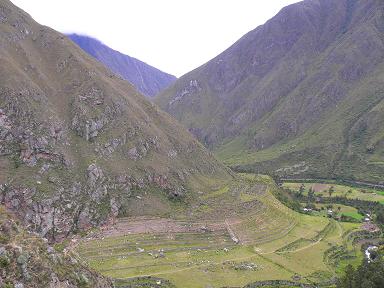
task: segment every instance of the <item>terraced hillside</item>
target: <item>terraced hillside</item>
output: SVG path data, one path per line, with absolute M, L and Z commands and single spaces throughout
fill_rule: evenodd
M 359 229 L 360 224 L 337 222 L 331 219 L 298 214 L 290 210 L 275 199 L 272 193 L 276 188 L 268 178 L 243 175 L 242 180 L 232 187 L 222 187 L 215 192 L 200 197 L 202 201 L 210 201 L 214 208 L 221 208 L 220 214 L 212 214 L 211 210 L 200 209 L 188 218 L 181 219 L 141 218 L 122 219 L 113 227 L 89 235 L 87 239 L 79 242 L 75 249 L 79 258 L 104 275 L 117 279 L 122 287 L 135 283 L 151 283 L 156 287 L 241 287 L 254 282 L 277 283 L 269 280 L 284 280 L 290 283 L 317 283 L 329 281 L 337 272 L 335 268 L 344 265 L 344 259 L 361 259 L 362 255 L 358 248 L 352 245 L 354 232 Z M 228 208 L 228 213 L 223 212 Z
M 266 172 L 275 172 L 284 177 L 339 178 L 381 182 L 384 174 L 384 133 L 383 129 L 384 69 L 384 2 L 379 0 L 305 0 L 282 9 L 276 16 L 263 25 L 246 34 L 228 49 L 207 63 L 183 76 L 157 97 L 156 102 L 166 111 L 179 120 L 222 160 L 239 171 Z

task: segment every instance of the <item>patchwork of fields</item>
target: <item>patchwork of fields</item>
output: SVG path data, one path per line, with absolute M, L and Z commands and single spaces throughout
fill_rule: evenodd
M 201 195 L 205 200 L 210 199 L 213 206 L 222 209 L 222 217 L 212 217 L 212 212 L 202 212 L 194 218 L 186 219 L 139 218 L 131 219 L 120 219 L 113 228 L 98 233 L 79 243 L 76 250 L 80 259 L 86 261 L 90 266 L 103 274 L 129 283 L 146 276 L 156 277 L 158 287 L 168 287 L 170 282 L 177 287 L 224 287 L 233 286 L 240 287 L 256 281 L 273 280 L 287 280 L 308 283 L 315 283 L 327 281 L 335 275 L 337 267 L 344 265 L 345 259 L 360 259 L 362 255 L 359 249 L 352 245 L 353 232 L 358 230 L 361 224 L 337 222 L 325 217 L 304 215 L 291 211 L 274 198 L 272 190 L 277 188 L 268 180 L 258 177 L 251 179 L 244 175 L 245 181 L 240 186 L 221 189 L 209 195 Z M 237 213 L 226 213 L 220 203 L 227 202 L 229 196 L 234 199 L 227 208 Z
M 334 192 L 330 195 L 333 197 L 344 197 L 351 199 L 358 199 L 368 201 L 376 201 L 384 204 L 384 191 L 371 188 L 359 188 L 336 184 L 311 183 L 284 183 L 283 187 L 298 191 L 301 185 L 304 185 L 304 195 L 307 195 L 309 188 L 313 189 L 316 195 L 327 197 L 329 196 L 329 189 L 333 186 Z

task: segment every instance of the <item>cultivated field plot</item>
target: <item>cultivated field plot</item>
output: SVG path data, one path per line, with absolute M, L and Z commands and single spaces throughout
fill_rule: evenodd
M 344 215 L 353 218 L 358 221 L 362 221 L 364 218 L 364 216 L 358 213 L 358 209 L 355 208 L 351 206 L 349 206 L 338 204 L 333 204 L 330 209 L 339 215 Z M 320 204 L 316 203 L 315 205 L 317 209 L 321 209 L 320 210 L 319 212 L 312 212 L 314 216 L 315 215 L 327 217 L 328 215 L 328 208 L 331 204 Z M 305 202 L 301 204 L 305 205 Z
M 384 191 L 372 189 L 373 188 L 360 188 L 352 187 L 344 185 L 333 184 L 313 183 L 293 183 L 287 182 L 283 184 L 283 187 L 288 188 L 294 191 L 298 191 L 301 185 L 304 185 L 305 189 L 303 195 L 307 195 L 308 191 L 310 188 L 314 189 L 316 195 L 320 195 L 324 197 L 329 197 L 329 190 L 331 186 L 334 187 L 334 192 L 330 195 L 333 197 L 344 196 L 350 199 L 357 199 L 369 201 L 376 201 L 384 204 Z
M 204 199 L 210 199 L 214 203 L 228 203 L 229 195 L 235 199 L 228 208 L 237 213 L 223 213 L 223 218 L 207 218 L 204 222 L 200 218 L 215 215 L 212 211 L 203 209 L 196 219 L 186 219 L 139 218 L 121 219 L 113 229 L 109 229 L 80 243 L 76 250 L 82 260 L 86 261 L 91 267 L 110 277 L 117 279 L 124 279 L 129 282 L 138 277 L 151 276 L 169 281 L 177 287 L 240 287 L 253 282 L 267 280 L 293 280 L 304 282 L 321 282 L 329 279 L 335 272 L 334 265 L 342 260 L 337 258 L 346 254 L 350 257 L 360 256 L 358 251 L 354 249 L 348 236 L 353 231 L 359 229 L 359 224 L 347 223 L 339 223 L 324 217 L 317 217 L 294 213 L 275 199 L 271 192 L 274 187 L 267 184 L 255 183 L 251 181 L 241 189 L 227 188 L 218 190 L 210 195 L 203 195 Z M 327 251 L 343 246 L 342 253 L 335 256 Z

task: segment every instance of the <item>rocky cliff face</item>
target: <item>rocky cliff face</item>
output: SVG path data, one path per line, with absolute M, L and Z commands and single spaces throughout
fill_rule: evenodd
M 99 41 L 90 37 L 75 34 L 71 34 L 67 36 L 86 52 L 105 65 L 120 76 L 134 85 L 138 91 L 149 97 L 153 97 L 173 83 L 176 79 L 176 77 L 161 71 L 139 60 L 114 50 L 103 44 Z
M 110 288 L 114 287 L 110 280 L 98 275 L 81 264 L 72 256 L 66 250 L 66 253 L 58 251 L 59 249 L 48 245 L 45 240 L 31 233 L 26 232 L 17 222 L 13 217 L 5 212 L 2 206 L 0 208 L 0 287 L 33 288 L 43 287 L 56 288 L 68 288 L 85 287 Z
M 171 198 L 186 203 L 192 198 L 201 178 L 227 179 L 231 177 L 227 169 L 218 162 L 177 123 L 138 93 L 128 82 L 119 78 L 83 51 L 65 36 L 35 22 L 25 13 L 6 0 L 0 0 L 0 203 L 18 216 L 29 229 L 51 239 L 58 239 L 76 231 L 103 224 L 121 214 L 132 215 L 130 208 L 134 208 L 138 195 L 146 195 L 146 209 L 153 214 L 171 213 L 168 202 Z
M 383 2 L 375 0 L 364 1 L 348 0 L 307 0 L 287 7 L 265 24 L 248 33 L 227 50 L 206 64 L 182 77 L 155 100 L 160 106 L 178 119 L 206 145 L 214 149 L 228 164 L 249 170 L 285 171 L 292 176 L 341 177 L 377 180 L 384 174 L 380 158 L 384 148 L 381 128 L 377 128 L 383 120 L 378 114 L 382 109 L 383 88 L 384 27 Z M 295 169 L 295 165 L 300 166 L 304 162 L 303 168 Z

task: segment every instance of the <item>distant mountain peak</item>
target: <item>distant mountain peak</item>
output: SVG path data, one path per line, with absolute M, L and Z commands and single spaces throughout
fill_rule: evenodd
M 109 47 L 97 39 L 89 36 L 74 33 L 66 35 L 75 43 L 86 52 L 109 68 L 115 73 L 135 86 L 135 88 L 146 96 L 150 97 L 154 96 L 174 82 L 177 78 L 174 76 L 164 72 L 137 59 L 124 54 Z

